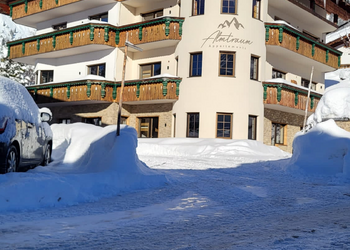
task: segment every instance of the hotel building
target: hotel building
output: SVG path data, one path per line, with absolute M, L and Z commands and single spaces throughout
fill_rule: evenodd
M 36 65 L 36 84 L 27 87 L 39 105 L 51 108 L 56 123 L 85 122 L 100 125 L 116 124 L 121 87 L 126 39 L 141 49 L 140 51 L 128 46 L 123 97 L 122 123 L 135 127 L 140 137 L 177 137 L 247 139 L 259 140 L 268 145 L 275 145 L 291 153 L 293 137 L 303 126 L 305 108 L 308 102 L 308 115 L 313 112 L 324 90 L 324 73 L 339 68 L 342 52 L 325 43 L 325 36 L 349 19 L 350 8 L 345 1 L 326 0 L 121 0 L 19 0 L 10 2 L 10 14 L 15 22 L 36 28 L 36 36 L 8 43 L 9 57 L 16 61 Z M 311 95 L 307 102 L 307 88 L 310 82 L 312 67 Z

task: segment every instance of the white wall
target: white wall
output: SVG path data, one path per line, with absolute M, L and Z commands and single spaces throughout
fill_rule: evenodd
M 69 15 L 39 23 L 37 25 L 37 35 L 38 35 L 54 31 L 52 27 L 54 25 L 67 22 L 67 28 L 77 26 L 89 22 L 89 17 L 95 15 L 101 14 L 107 12 L 108 12 L 108 23 L 114 25 L 118 25 L 119 21 L 120 3 L 116 3 L 114 4 L 104 5 L 97 8 L 92 9 L 72 14 L 74 15 Z
M 192 112 L 200 112 L 199 138 L 216 138 L 216 112 L 233 113 L 233 139 L 247 139 L 248 131 L 248 115 L 254 115 L 258 116 L 257 140 L 263 140 L 263 106 L 262 85 L 260 81 L 250 80 L 250 61 L 251 55 L 259 56 L 259 80 L 265 79 L 265 65 L 266 57 L 264 37 L 265 30 L 263 21 L 252 18 L 252 1 L 239 1 L 238 6 L 238 15 L 221 14 L 221 1 L 205 1 L 205 14 L 200 16 L 192 16 L 191 1 L 182 1 L 181 15 L 186 18 L 183 27 L 184 33 L 181 41 L 176 50 L 176 54 L 179 58 L 179 76 L 183 79 L 180 85 L 180 93 L 179 100 L 175 103 L 173 111 L 176 115 L 177 122 L 176 127 L 176 137 L 186 137 L 187 113 Z M 219 76 L 219 51 L 228 52 L 236 52 L 235 77 L 227 77 Z M 190 65 L 190 52 L 203 52 L 203 69 L 201 77 L 189 77 Z M 250 45 L 231 42 L 214 42 L 210 40 L 205 43 L 203 39 L 210 37 L 214 32 L 220 32 L 224 35 L 251 41 Z M 226 21 L 230 22 L 235 17 L 244 27 L 235 28 L 234 24 L 222 29 L 217 27 Z M 267 3 L 262 0 L 262 19 L 266 16 Z

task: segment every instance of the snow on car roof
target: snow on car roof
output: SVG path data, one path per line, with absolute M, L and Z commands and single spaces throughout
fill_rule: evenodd
M 26 121 L 35 124 L 39 124 L 39 111 L 38 107 L 29 93 L 24 86 L 12 80 L 2 76 L 0 76 L 0 104 L 2 107 L 0 110 L 0 117 L 6 116 L 12 118 Z M 6 105 L 10 109 L 2 108 Z

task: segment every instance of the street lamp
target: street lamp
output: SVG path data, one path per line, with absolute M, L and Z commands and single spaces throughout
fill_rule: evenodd
M 128 47 L 132 48 L 141 52 L 143 51 L 142 49 L 136 46 L 130 42 L 128 40 L 128 33 L 126 33 L 126 37 L 124 54 L 123 69 L 122 74 L 122 78 L 120 94 L 119 107 L 118 113 L 117 128 L 116 135 L 119 136 L 120 134 L 120 124 L 122 108 L 122 104 L 124 87 L 125 77 L 126 65 L 127 57 Z

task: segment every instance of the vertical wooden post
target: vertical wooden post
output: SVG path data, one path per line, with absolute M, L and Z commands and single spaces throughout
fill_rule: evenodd
M 118 137 L 120 134 L 120 124 L 122 108 L 123 94 L 125 78 L 126 65 L 127 57 L 128 48 L 127 44 L 125 44 L 124 57 L 123 65 L 122 78 L 120 93 L 119 108 L 118 113 L 117 128 L 117 132 L 116 133 Z M 128 32 L 126 35 L 126 42 L 128 38 Z

